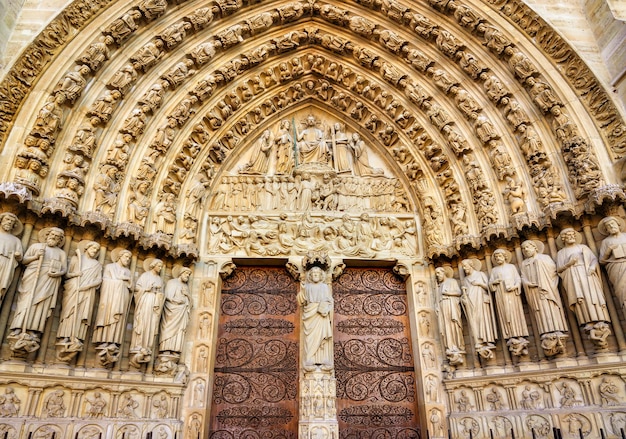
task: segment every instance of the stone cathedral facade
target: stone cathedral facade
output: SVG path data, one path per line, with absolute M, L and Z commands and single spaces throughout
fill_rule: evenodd
M 160 0 L 73 0 L 17 56 L 0 81 L 0 436 L 35 439 L 263 439 L 556 438 L 622 438 L 626 429 L 626 223 L 623 158 L 626 153 L 626 127 L 619 98 L 551 24 L 520 0 L 352 0 L 348 1 Z

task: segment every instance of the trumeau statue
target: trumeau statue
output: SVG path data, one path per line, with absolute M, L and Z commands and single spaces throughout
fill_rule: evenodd
M 516 356 L 527 355 L 528 351 L 527 348 L 528 342 L 525 337 L 529 336 L 521 298 L 521 279 L 516 267 L 510 263 L 511 255 L 508 250 L 502 249 L 497 249 L 492 256 L 492 260 L 494 265 L 489 280 L 490 289 L 494 292 L 497 311 L 500 323 L 503 338 L 507 340 L 507 344 L 512 354 Z
M 122 341 L 130 301 L 131 273 L 128 267 L 131 260 L 131 252 L 122 248 L 115 248 L 111 253 L 112 263 L 105 265 L 100 293 L 100 299 L 95 320 L 93 338 L 100 363 L 104 366 L 109 366 L 119 358 L 119 347 Z
M 22 260 L 23 252 L 23 248 L 20 239 L 16 237 L 21 234 L 23 229 L 23 225 L 15 215 L 8 212 L 0 214 L 0 305 L 1 305 L 7 290 L 12 282 L 17 265 Z
M 527 240 L 522 243 L 521 247 L 525 258 L 521 264 L 522 281 L 529 306 L 534 315 L 542 341 L 542 347 L 547 356 L 553 356 L 564 351 L 564 340 L 567 336 L 567 327 L 558 288 L 558 277 L 555 263 L 550 256 L 543 254 L 544 244 L 539 241 Z
M 488 279 L 486 274 L 481 271 L 481 262 L 477 259 L 467 259 L 462 261 L 461 265 L 465 274 L 463 281 L 462 290 L 463 294 L 461 299 L 474 342 L 476 351 L 482 358 L 487 359 L 493 358 L 497 334 L 495 317 L 492 298 L 489 292 Z
M 102 282 L 102 266 L 96 258 L 100 249 L 100 245 L 93 241 L 80 241 L 76 254 L 71 258 L 64 288 L 59 326 L 57 330 L 57 358 L 62 361 L 69 361 L 79 352 L 83 350 L 83 343 L 86 338 L 91 319 L 92 312 L 96 291 Z
M 435 272 L 439 288 L 439 312 L 440 326 L 442 333 L 442 340 L 446 351 L 446 356 L 451 366 L 456 366 L 464 363 L 464 357 L 465 353 L 462 327 L 463 325 L 461 315 L 461 289 L 458 282 L 453 276 L 453 272 L 451 267 L 437 267 Z
M 302 308 L 302 319 L 304 339 L 304 367 L 312 370 L 318 367 L 325 369 L 333 368 L 333 327 L 332 323 L 333 301 L 330 287 L 326 282 L 326 274 L 320 266 L 314 266 L 306 272 L 306 279 L 298 295 L 298 301 Z
M 164 302 L 163 283 L 160 274 L 163 264 L 162 260 L 149 258 L 144 261 L 144 268 L 145 272 L 140 275 L 135 285 L 134 297 L 135 303 L 135 310 L 130 350 L 131 357 L 130 362 L 131 366 L 139 368 L 142 363 L 147 363 L 152 360 L 153 352 Z
M 618 297 L 623 308 L 626 306 L 626 233 L 624 233 L 624 220 L 618 217 L 610 216 L 601 220 L 598 226 L 598 230 L 607 237 L 602 241 L 599 252 L 600 263 L 605 265 L 607 274 L 615 295 Z
M 597 258 L 588 246 L 581 244 L 582 240 L 581 234 L 571 228 L 566 228 L 561 231 L 556 243 L 561 247 L 557 254 L 557 271 L 562 280 L 563 286 L 566 292 L 569 307 L 575 314 L 579 324 L 589 336 L 598 349 L 605 349 L 608 345 L 606 339 L 610 333 L 609 323 L 610 319 L 602 287 Z
M 39 243 L 32 244 L 25 253 L 22 263 L 26 266 L 18 290 L 18 295 L 15 313 L 10 326 L 11 332 L 8 337 L 11 348 L 17 356 L 40 349 L 40 336 L 43 332 L 47 318 L 52 314 L 62 277 L 67 272 L 67 261 L 65 252 L 61 248 L 65 240 L 64 230 L 55 227 L 42 229 L 39 233 Z

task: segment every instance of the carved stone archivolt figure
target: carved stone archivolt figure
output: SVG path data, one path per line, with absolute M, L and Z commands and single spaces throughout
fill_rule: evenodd
M 93 339 L 98 353 L 98 357 L 102 365 L 107 366 L 117 361 L 119 354 L 119 347 L 122 341 L 128 309 L 130 303 L 131 273 L 128 268 L 132 255 L 130 251 L 120 248 L 116 248 L 111 253 L 112 263 L 108 264 L 104 269 L 100 294 L 100 300 L 97 311 Z
M 9 338 L 11 349 L 16 353 L 21 352 L 32 352 L 39 349 L 39 338 L 44 329 L 46 321 L 56 304 L 56 300 L 61 280 L 67 269 L 67 260 L 65 252 L 61 248 L 65 240 L 64 231 L 54 227 L 42 229 L 39 233 L 39 243 L 32 244 L 24 254 L 23 262 L 26 267 L 19 286 L 15 313 L 10 326 L 11 331 Z
M 622 307 L 626 307 L 626 237 L 624 220 L 618 217 L 610 216 L 602 219 L 598 225 L 598 230 L 607 237 L 602 241 L 599 252 L 600 263 L 604 265 L 615 295 L 619 298 Z
M 96 258 L 100 249 L 100 245 L 93 241 L 81 241 L 76 251 L 76 255 L 71 258 L 64 288 L 59 326 L 57 332 L 57 358 L 62 361 L 69 361 L 79 352 L 83 350 L 83 343 L 86 338 L 91 319 L 96 291 L 102 282 L 102 266 Z
M 21 234 L 23 230 L 23 225 L 15 215 L 8 212 L 0 214 L 0 305 L 1 305 L 7 290 L 11 284 L 16 269 L 23 256 L 23 248 L 20 240 L 17 236 Z
M 152 360 L 153 351 L 162 311 L 164 301 L 163 284 L 160 274 L 163 264 L 162 260 L 149 258 L 144 261 L 144 272 L 137 280 L 134 293 L 135 309 L 130 351 L 131 356 L 130 365 L 136 368 L 140 367 L 141 363 L 146 363 Z
M 535 317 L 545 353 L 550 356 L 563 352 L 563 343 L 567 330 L 567 326 L 563 312 L 562 304 L 558 288 L 558 277 L 555 263 L 550 256 L 543 254 L 544 244 L 539 241 L 528 240 L 523 242 L 521 246 L 525 258 L 522 262 L 521 268 L 522 280 L 528 304 Z
M 462 261 L 461 265 L 465 274 L 463 281 L 462 292 L 462 302 L 473 337 L 476 351 L 482 358 L 487 359 L 493 358 L 497 334 L 494 310 L 491 296 L 489 292 L 489 283 L 486 273 L 480 271 L 481 267 L 481 262 L 477 259 L 467 259 Z
M 438 284 L 439 298 L 439 309 L 440 329 L 442 333 L 442 339 L 446 352 L 446 356 L 451 366 L 463 364 L 465 352 L 462 328 L 461 305 L 461 289 L 457 280 L 453 278 L 453 274 L 452 267 L 438 267 L 435 271 Z
M 528 342 L 525 338 L 529 335 L 521 298 L 521 279 L 517 270 L 514 265 L 510 263 L 511 255 L 506 249 L 497 249 L 492 256 L 492 260 L 494 265 L 489 280 L 489 284 L 492 291 L 494 291 L 497 311 L 503 337 L 507 340 L 507 344 L 513 355 L 519 356 L 528 354 L 527 348 Z
M 298 295 L 298 301 L 302 308 L 302 320 L 304 339 L 304 362 L 305 368 L 311 368 L 320 367 L 326 369 L 331 368 L 333 364 L 333 349 L 332 339 L 333 335 L 332 316 L 334 303 L 329 285 L 325 281 L 325 271 L 321 268 L 315 265 L 306 274 L 306 280 Z
M 557 254 L 557 271 L 562 280 L 563 286 L 566 292 L 569 307 L 575 314 L 579 325 L 583 327 L 598 349 L 603 349 L 607 347 L 606 339 L 610 333 L 610 329 L 607 323 L 611 321 L 602 288 L 602 283 L 599 272 L 598 261 L 596 257 L 588 246 L 581 244 L 582 240 L 581 234 L 571 228 L 566 228 L 561 231 L 556 243 L 561 247 Z
M 162 233 L 169 235 L 173 235 L 176 227 L 176 208 L 175 195 L 172 193 L 163 193 L 161 196 L 161 201 L 155 205 L 155 217 L 153 221 L 156 225 L 156 231 Z

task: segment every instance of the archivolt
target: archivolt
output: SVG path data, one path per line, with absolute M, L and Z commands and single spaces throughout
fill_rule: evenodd
M 437 2 L 412 9 L 394 1 L 371 4 L 269 3 L 244 6 L 236 2 L 216 2 L 201 8 L 192 0 L 175 9 L 163 0 L 144 0 L 113 19 L 97 18 L 103 37 L 67 46 L 38 84 L 59 84 L 53 89 L 37 85 L 48 97 L 45 104 L 32 93 L 22 114 L 28 131 L 13 130 L 9 139 L 22 142 L 12 179 L 45 199 L 42 210 L 69 215 L 79 213 L 82 223 L 118 224 L 114 233 L 145 237 L 146 245 L 170 245 L 167 239 L 150 240 L 153 225 L 129 222 L 124 208 L 144 178 L 152 188 L 152 204 L 169 192 L 180 198 L 193 183 L 187 176 L 216 176 L 228 154 L 238 155 L 250 142 L 232 145 L 233 136 L 243 137 L 260 123 L 255 121 L 259 111 L 266 125 L 307 101 L 319 101 L 370 132 L 369 140 L 398 162 L 413 190 L 424 223 L 430 254 L 450 253 L 463 244 L 478 245 L 481 239 L 514 234 L 516 229 L 539 222 L 541 210 L 553 216 L 562 211 L 581 212 L 589 196 L 600 203 L 605 193 L 615 197 L 614 186 L 602 187 L 614 179 L 607 157 L 621 155 L 621 122 L 607 99 L 598 105 L 599 87 L 590 74 L 578 75 L 573 88 L 557 86 L 562 77 L 545 68 L 545 56 L 520 39 L 518 31 L 501 21 L 487 20 L 480 11 L 460 2 Z M 581 64 L 561 40 L 536 19 L 525 27 L 545 46 L 571 77 Z M 54 38 L 48 29 L 18 63 L 34 62 L 36 50 L 49 45 L 47 53 L 41 52 L 39 64 L 54 52 Z M 524 212 L 504 201 L 520 185 L 536 188 Z M 594 121 L 612 149 L 596 148 L 585 139 L 600 136 L 577 100 L 576 92 L 584 95 Z M 66 15 L 57 19 L 58 47 L 69 38 L 72 24 Z M 94 194 L 80 199 L 84 188 L 109 184 L 108 197 L 94 200 Z M 56 185 L 43 184 L 48 168 L 55 169 Z M 6 117 L 12 115 L 18 98 L 4 104 Z M 450 224 L 445 224 L 440 205 L 447 207 Z M 515 17 L 529 17 L 527 10 L 519 6 Z M 475 214 L 466 216 L 467 205 L 475 205 Z M 77 131 L 61 130 L 62 125 L 80 127 Z M 507 220 L 508 213 L 524 213 Z M 25 111 L 37 109 L 29 119 Z M 285 92 L 289 102 L 280 103 Z M 182 201 L 178 213 L 186 211 Z

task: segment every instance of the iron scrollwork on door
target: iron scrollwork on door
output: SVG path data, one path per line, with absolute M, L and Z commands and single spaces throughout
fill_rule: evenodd
M 297 393 L 298 341 L 295 320 L 297 307 L 296 300 L 296 284 L 283 269 L 242 267 L 224 282 L 220 308 L 220 325 L 216 356 L 210 439 L 295 439 L 297 435 Z
M 340 437 L 344 439 L 397 438 L 405 439 L 419 437 L 418 419 L 415 410 L 416 406 L 415 375 L 409 335 L 406 292 L 404 282 L 389 270 L 352 268 L 344 273 L 333 286 L 335 301 L 335 363 L 337 382 L 337 401 Z

